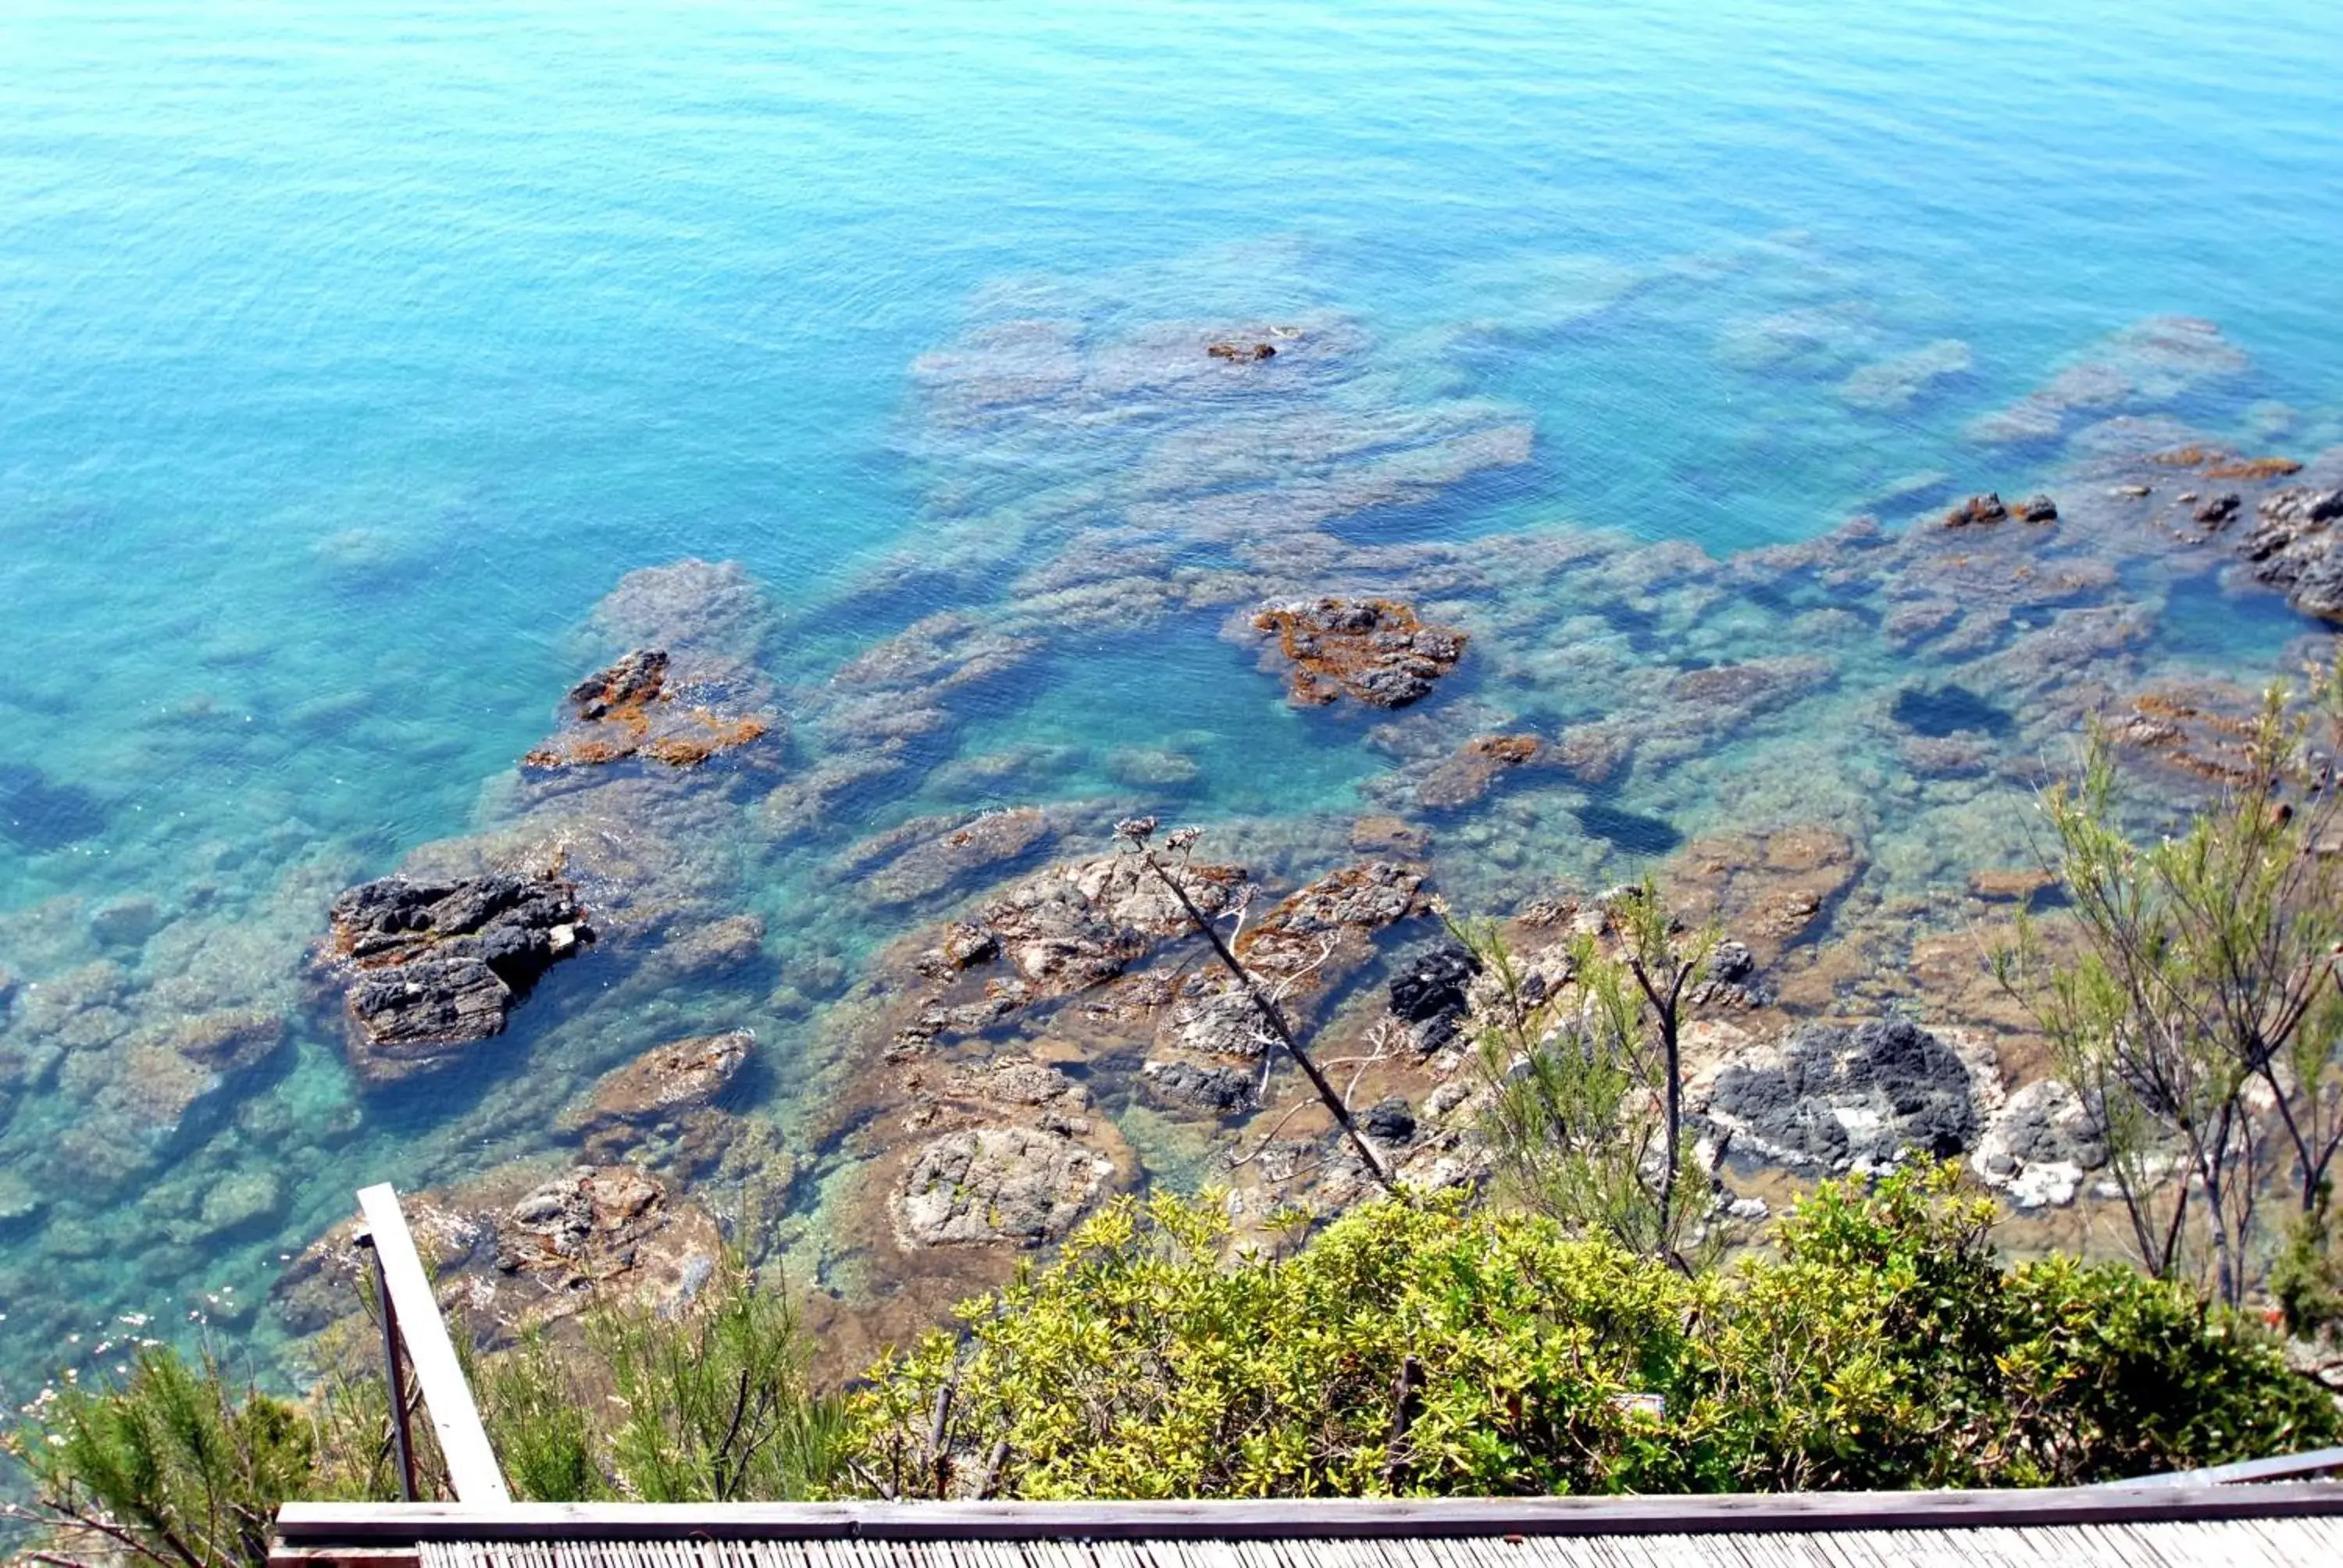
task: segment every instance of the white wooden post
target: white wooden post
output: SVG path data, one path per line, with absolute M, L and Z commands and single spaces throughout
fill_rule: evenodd
M 459 1503 L 507 1505 L 511 1501 L 392 1185 L 385 1183 L 362 1190 L 356 1195 L 373 1238 L 375 1253 L 396 1311 L 399 1332 Z

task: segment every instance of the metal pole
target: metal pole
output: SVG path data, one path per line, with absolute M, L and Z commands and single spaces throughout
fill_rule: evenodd
M 393 1444 L 399 1473 L 402 1500 L 408 1503 L 417 1502 L 417 1491 L 397 1317 L 381 1257 L 376 1250 L 371 1232 L 358 1236 L 357 1244 L 367 1250 L 373 1260 L 373 1271 L 383 1336 L 386 1376 L 388 1390 Z

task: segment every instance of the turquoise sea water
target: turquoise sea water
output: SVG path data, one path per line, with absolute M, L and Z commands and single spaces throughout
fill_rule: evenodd
M 1393 759 L 1339 717 L 1292 712 L 1202 605 L 1138 641 L 1086 623 L 965 705 L 906 779 L 846 798 L 822 837 L 727 849 L 722 897 L 766 921 L 753 972 L 654 984 L 558 971 L 501 1054 L 422 1091 L 362 1096 L 302 992 L 302 958 L 335 889 L 498 819 L 514 759 L 546 732 L 558 694 L 611 649 L 580 626 L 624 572 L 688 556 L 742 561 L 779 613 L 767 667 L 793 691 L 937 608 L 1009 605 L 1087 516 L 1143 508 L 1157 543 L 1232 570 L 1212 467 L 1341 472 L 1345 441 L 1419 461 L 1421 430 L 1527 429 L 1526 461 L 1469 465 L 1337 516 L 1329 531 L 1370 548 L 1600 527 L 1729 552 L 1815 536 L 1859 509 L 1899 521 L 1950 495 L 2046 483 L 2066 456 L 2054 440 L 1980 445 L 1973 427 L 2137 320 L 2173 312 L 2213 320 L 2250 367 L 2143 397 L 2141 407 L 2301 457 L 2343 440 L 2335 324 L 2343 318 L 2343 8 L 2296 0 L 2227 14 L 2179 4 L 1574 4 L 139 5 L 11 0 L 0 16 L 0 965 L 14 980 L 0 1228 L 0 1368 L 17 1389 L 116 1314 L 210 1312 L 270 1342 L 248 1302 L 367 1179 L 436 1183 L 547 1146 L 550 1113 L 586 1075 L 699 1021 L 708 990 L 779 1045 L 765 1110 L 789 1125 L 843 973 L 930 907 L 874 917 L 823 867 L 844 843 L 918 813 L 1027 800 L 1169 802 L 1205 819 L 1329 820 L 1366 808 Z M 1035 317 L 1105 354 L 1159 323 L 1303 321 L 1353 346 L 1306 440 L 1229 455 L 1229 425 L 1151 426 L 1112 398 L 1042 416 L 940 417 L 940 361 L 990 328 Z M 141 1108 L 136 1031 L 175 1014 L 234 1005 L 290 1018 L 288 1054 L 210 1105 Z M 1610 872 L 1636 863 L 1630 818 L 1715 828 L 1697 769 L 1634 774 L 1609 815 L 1521 806 L 1454 835 L 1505 871 L 1548 830 Z M 2175 589 L 2159 646 L 2174 659 L 2258 680 L 2302 625 L 2270 599 L 2224 598 L 2202 580 Z M 1602 707 L 1564 663 L 1506 666 L 1503 717 L 1574 722 Z M 1547 618 L 1658 658 L 1626 608 L 1564 599 Z M 1849 377 L 1956 341 L 1906 398 Z M 1856 723 L 1853 678 L 1804 724 Z M 836 743 L 816 721 L 793 741 L 799 768 Z M 1723 651 L 1743 609 L 1703 612 Z M 1126 759 L 1176 750 L 1192 775 Z

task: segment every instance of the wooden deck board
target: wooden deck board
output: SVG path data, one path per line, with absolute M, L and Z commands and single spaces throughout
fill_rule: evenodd
M 1196 1503 L 679 1504 L 287 1503 L 278 1518 L 279 1537 L 287 1546 L 398 1544 L 432 1541 L 1245 1541 L 1580 1534 L 1594 1535 L 1745 1533 L 2054 1526 L 2324 1515 L 2343 1517 L 2343 1482 L 2307 1481 L 2243 1485 L 2060 1488 L 2025 1491 L 1420 1500 L 1327 1500 Z M 1236 1553 L 1219 1558 L 1220 1568 L 1240 1568 Z M 1182 1553 L 1183 1566 L 1204 1554 Z
M 1963 1493 L 1821 1493 L 1783 1495 L 1141 1503 L 524 1504 L 287 1504 L 273 1568 L 2196 1568 L 2343 1564 L 2343 1482 Z
M 979 1543 L 946 1540 L 745 1541 L 706 1554 L 681 1542 L 426 1542 L 419 1547 L 417 1568 L 1141 1568 L 1177 1563 L 1183 1568 L 1390 1568 L 1400 1560 L 1447 1568 L 2280 1568 L 2343 1563 L 2343 1518 L 2310 1516 L 2278 1520 L 2139 1522 L 2110 1525 L 2051 1525 L 1852 1531 L 1468 1537 L 1427 1540 L 1421 1553 L 1391 1538 L 1287 1539 L 1243 1549 L 1224 1541 L 1113 1543 L 1051 1539 Z

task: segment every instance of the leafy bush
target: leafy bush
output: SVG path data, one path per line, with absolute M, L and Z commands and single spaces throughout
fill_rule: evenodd
M 2055 1261 L 2002 1268 L 1986 1243 L 1986 1205 L 1958 1199 L 1950 1170 L 1894 1176 L 1871 1193 L 1828 1185 L 1780 1225 L 1780 1256 L 1690 1277 L 1605 1240 L 1572 1238 L 1547 1218 L 1382 1203 L 1352 1213 L 1292 1258 L 1221 1260 L 1227 1226 L 1208 1204 L 1122 1202 L 1081 1229 L 1061 1261 L 967 1308 L 967 1342 L 939 1334 L 880 1367 L 856 1399 L 853 1473 L 861 1485 L 890 1495 L 1207 1496 L 1529 1493 L 2017 1484 L 2106 1479 L 2331 1442 L 2343 1431 L 2334 1405 L 2237 1320 L 2124 1268 Z

